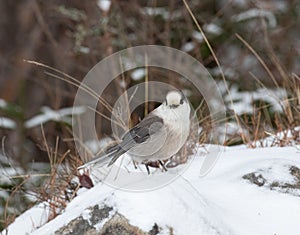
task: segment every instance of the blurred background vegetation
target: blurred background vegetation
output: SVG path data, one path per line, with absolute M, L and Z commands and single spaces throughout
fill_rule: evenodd
M 66 151 L 70 157 L 75 155 L 69 123 L 64 121 L 49 121 L 43 124 L 44 134 L 41 130 L 41 126 L 26 128 L 24 123 L 43 112 L 43 107 L 59 110 L 63 108 L 72 107 L 77 88 L 70 84 L 45 74 L 46 69 L 25 62 L 24 60 L 34 60 L 64 72 L 81 81 L 90 69 L 102 59 L 115 52 L 133 46 L 151 44 L 168 46 L 183 50 L 199 60 L 210 72 L 219 84 L 223 81 L 216 63 L 202 35 L 198 30 L 183 1 L 179 0 L 158 1 L 130 0 L 112 0 L 109 9 L 103 9 L 102 1 L 58 0 L 49 1 L 33 0 L 22 1 L 0 1 L 1 24 L 0 39 L 0 123 L 1 154 L 13 159 L 15 166 L 19 168 L 22 175 L 27 173 L 33 162 L 49 162 L 49 156 L 65 156 Z M 229 90 L 237 92 L 257 92 L 259 88 L 284 89 L 285 95 L 281 96 L 278 101 L 282 106 L 281 112 L 272 108 L 270 103 L 263 99 L 252 100 L 253 112 L 239 112 L 239 126 L 245 131 L 236 131 L 227 139 L 225 145 L 244 143 L 251 145 L 252 141 L 266 136 L 266 129 L 271 133 L 288 129 L 294 131 L 300 120 L 300 80 L 300 40 L 300 2 L 296 0 L 249 1 L 245 0 L 191 0 L 187 2 L 214 50 L 225 74 Z M 7 203 L 7 197 L 24 181 L 22 177 L 14 182 L 7 184 L 2 179 L 2 188 L 7 189 L 0 194 L 4 206 L 13 205 L 8 211 L 4 208 L 0 212 L 6 214 L 2 220 L 4 225 L 10 222 L 6 213 L 17 214 L 25 208 L 20 205 L 18 209 L 15 205 L 23 198 L 17 198 L 15 202 Z M 105 121 L 100 117 L 97 123 L 99 130 L 99 139 L 110 134 Z M 128 73 L 124 76 L 127 88 L 138 82 L 132 78 L 132 74 Z M 149 80 L 160 80 L 161 72 L 154 69 L 149 74 Z M 118 83 L 114 83 L 103 98 L 113 103 L 108 92 L 113 89 L 119 90 Z M 200 102 L 200 96 L 192 93 L 190 98 L 195 106 Z M 232 122 L 235 118 L 230 113 L 230 104 L 228 104 L 229 113 L 228 121 Z M 175 85 L 179 88 L 186 88 L 183 82 Z M 4 168 L 12 164 L 1 160 Z M 241 97 L 235 99 L 231 99 L 237 103 Z

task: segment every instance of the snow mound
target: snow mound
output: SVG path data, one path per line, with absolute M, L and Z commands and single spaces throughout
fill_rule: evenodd
M 204 177 L 200 177 L 200 169 L 205 157 L 197 155 L 190 166 L 181 175 L 164 187 L 149 191 L 137 192 L 120 190 L 101 183 L 97 184 L 89 190 L 81 189 L 78 196 L 69 204 L 64 212 L 51 221 L 38 228 L 31 223 L 24 223 L 26 217 L 33 221 L 38 221 L 43 216 L 42 212 L 36 213 L 33 208 L 22 215 L 12 224 L 8 228 L 8 234 L 32 234 L 36 235 L 51 234 L 68 234 L 64 228 L 72 229 L 72 224 L 78 220 L 83 221 L 88 230 L 101 232 L 110 231 L 109 223 L 124 218 L 132 226 L 136 226 L 138 231 L 154 231 L 164 234 L 184 235 L 189 234 L 202 234 L 206 235 L 219 234 L 241 235 L 254 234 L 294 234 L 300 231 L 299 215 L 300 211 L 300 196 L 283 190 L 271 190 L 275 181 L 280 185 L 295 185 L 299 184 L 300 154 L 296 147 L 283 147 L 248 149 L 244 146 L 227 148 L 223 153 L 210 173 Z M 106 218 L 96 217 L 91 208 L 98 208 L 100 212 L 109 207 Z M 258 180 L 258 184 L 254 184 L 245 176 L 250 174 L 264 178 Z M 131 233 L 134 234 L 151 234 L 149 232 Z M 145 174 L 145 179 L 153 176 Z

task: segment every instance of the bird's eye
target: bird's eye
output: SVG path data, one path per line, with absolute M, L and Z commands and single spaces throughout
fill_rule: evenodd
M 183 97 L 180 101 L 180 104 L 183 104 L 184 103 L 184 99 Z

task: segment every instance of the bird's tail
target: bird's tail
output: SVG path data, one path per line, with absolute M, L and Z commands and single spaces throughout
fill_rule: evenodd
M 127 151 L 119 145 L 117 144 L 109 148 L 104 152 L 97 156 L 95 158 L 81 166 L 77 168 L 78 170 L 81 169 L 93 166 L 99 167 L 103 167 L 105 165 L 110 166 L 122 155 Z
M 112 159 L 112 157 L 116 154 L 117 150 L 113 150 L 108 153 L 106 152 L 99 155 L 92 159 L 92 160 L 77 168 L 78 170 L 91 167 L 92 166 L 103 167 L 104 165 L 108 165 Z

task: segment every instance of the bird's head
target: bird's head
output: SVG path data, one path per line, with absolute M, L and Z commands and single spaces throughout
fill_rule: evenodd
M 174 109 L 179 107 L 185 103 L 186 103 L 186 101 L 185 97 L 182 92 L 176 91 L 171 91 L 167 94 L 165 103 L 169 108 Z

